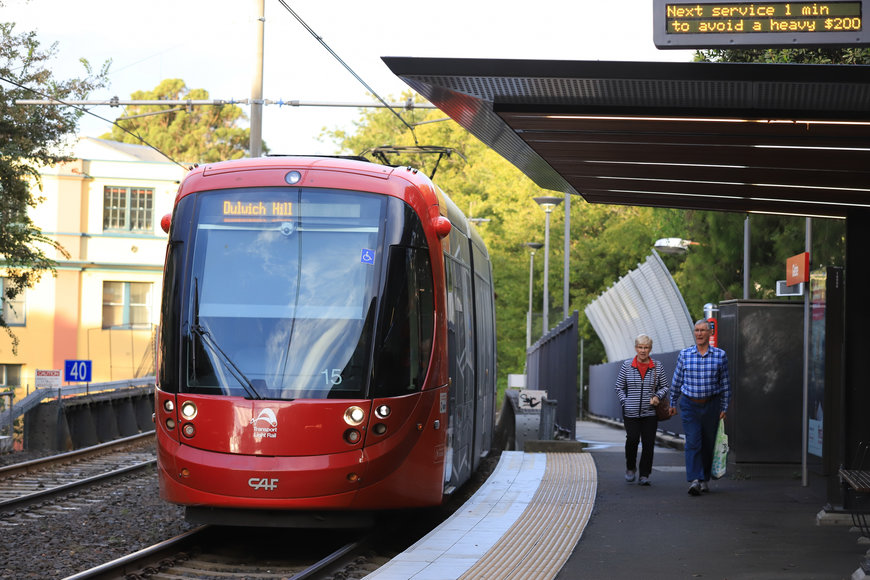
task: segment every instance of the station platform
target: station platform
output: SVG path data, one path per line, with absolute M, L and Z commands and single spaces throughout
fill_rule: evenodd
M 468 502 L 442 524 L 383 567 L 365 578 L 374 580 L 531 579 L 556 579 L 560 580 L 628 578 L 661 579 L 811 579 L 862 580 L 870 544 L 853 529 L 849 515 L 824 512 L 825 481 L 811 474 L 808 487 L 801 484 L 800 466 L 730 465 L 726 477 L 710 483 L 711 491 L 698 497 L 688 495 L 682 452 L 673 445 L 657 446 L 650 487 L 624 482 L 624 432 L 619 426 L 581 420 L 577 425 L 577 439 L 586 445 L 582 453 L 504 452 L 495 471 Z

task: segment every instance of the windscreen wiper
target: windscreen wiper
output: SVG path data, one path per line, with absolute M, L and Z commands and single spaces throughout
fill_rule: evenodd
M 216 354 L 224 366 L 241 385 L 248 395 L 248 399 L 263 399 L 246 375 L 242 372 L 229 356 L 224 352 L 212 337 L 207 328 L 200 324 L 199 315 L 199 303 L 198 278 L 194 278 L 194 283 L 194 322 L 191 327 L 192 332 L 199 336 L 202 343 L 214 354 Z

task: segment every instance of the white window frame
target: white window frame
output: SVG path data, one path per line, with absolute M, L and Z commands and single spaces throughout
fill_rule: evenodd
M 113 232 L 152 232 L 154 225 L 154 210 L 155 188 L 141 187 L 104 186 L 103 197 L 103 230 Z M 134 206 L 134 201 L 139 203 Z
M 5 290 L 8 278 L 6 277 L 0 277 L 0 293 L 2 293 L 2 314 L 7 326 L 14 327 L 21 327 L 26 326 L 26 289 L 22 289 L 14 299 L 11 300 L 5 296 Z
M 103 280 L 103 286 L 102 305 L 103 309 L 102 326 L 103 329 L 134 329 L 147 328 L 151 326 L 151 320 L 154 286 L 154 282 Z M 121 284 L 121 289 L 122 301 L 106 303 L 105 298 L 105 288 L 106 284 Z M 112 307 L 116 307 L 120 306 L 122 310 L 122 323 L 113 325 L 107 323 L 105 315 L 105 309 L 107 306 Z M 132 291 L 133 285 L 139 285 L 148 286 L 147 299 L 145 303 L 132 303 Z M 145 308 L 146 312 L 145 321 L 141 322 L 135 324 L 131 322 L 133 309 L 136 308 Z

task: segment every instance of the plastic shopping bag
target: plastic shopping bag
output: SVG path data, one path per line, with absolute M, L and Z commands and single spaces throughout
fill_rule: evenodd
M 725 475 L 727 462 L 727 454 L 729 449 L 727 436 L 724 429 L 724 420 L 720 419 L 714 445 L 714 451 L 712 469 L 712 474 L 713 479 L 718 479 Z

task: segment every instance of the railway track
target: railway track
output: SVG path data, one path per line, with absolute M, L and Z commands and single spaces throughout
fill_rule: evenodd
M 356 580 L 365 577 L 427 532 L 460 504 L 407 512 L 403 510 L 382 515 L 368 534 L 343 530 L 222 527 L 212 526 L 210 532 L 190 531 L 177 524 L 181 517 L 155 507 L 156 477 L 153 468 L 109 484 L 68 491 L 53 499 L 40 498 L 34 506 L 9 512 L 9 506 L 0 510 L 0 534 L 15 533 L 22 543 L 43 556 L 26 562 L 16 562 L 17 552 L 9 550 L 0 559 L 0 577 L 14 577 L 27 573 L 28 577 L 117 578 L 303 578 Z M 12 479 L 41 478 L 49 469 L 37 465 L 56 462 L 79 464 L 80 460 L 68 455 L 0 470 L 0 490 Z M 143 444 L 153 450 L 149 440 Z
M 342 578 L 348 578 L 347 570 L 359 571 L 360 577 L 377 568 L 382 563 L 365 555 L 367 541 L 365 532 L 349 532 L 339 533 L 334 530 L 264 529 L 206 526 L 202 526 L 176 537 L 116 560 L 79 573 L 65 580 L 139 579 L 162 580 L 186 578 L 209 578 L 282 579 L 299 580 L 329 577 L 341 570 Z
M 156 462 L 153 442 L 154 432 L 146 433 L 79 450 L 7 466 L 0 468 L 0 514 L 7 520 L 9 514 L 19 512 L 36 505 L 41 505 L 78 490 L 142 472 L 152 468 Z
M 70 580 L 140 579 L 165 580 L 222 578 L 275 579 L 359 580 L 373 572 L 441 522 L 463 502 L 465 497 L 458 497 L 441 507 L 416 510 L 402 510 L 380 514 L 373 528 L 362 530 L 228 527 L 224 526 L 201 526 L 178 536 L 66 578 Z

